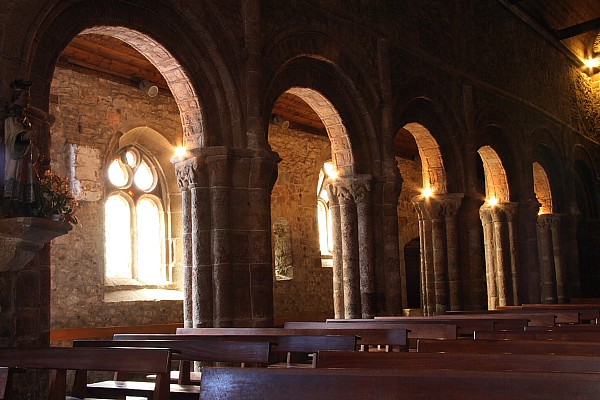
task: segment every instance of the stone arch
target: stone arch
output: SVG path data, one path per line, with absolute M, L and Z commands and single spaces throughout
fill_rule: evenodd
M 304 100 L 319 108 L 326 118 L 322 118 L 332 141 L 332 153 L 339 164 L 336 165 L 342 175 L 349 175 L 359 173 L 370 173 L 377 174 L 381 172 L 381 148 L 376 133 L 375 122 L 372 118 L 373 113 L 368 105 L 379 103 L 377 91 L 369 84 L 364 71 L 353 62 L 352 58 L 339 50 L 344 46 L 340 46 L 332 53 L 331 38 L 320 32 L 300 32 L 286 31 L 265 46 L 265 60 L 268 60 L 264 73 L 265 80 L 269 82 L 263 104 L 263 122 L 266 127 L 273 106 L 281 94 L 290 90 L 306 94 L 311 93 L 314 99 Z M 325 99 L 331 104 L 326 105 Z M 346 134 L 341 134 L 343 128 Z
M 600 192 L 598 182 L 598 176 L 591 158 L 589 154 L 581 145 L 575 148 L 575 156 L 574 165 L 576 198 L 579 210 L 583 219 L 595 220 L 600 218 Z
M 451 170 L 445 170 L 446 192 L 465 192 L 463 178 L 464 172 L 463 157 L 461 149 L 462 141 L 459 134 L 465 129 L 458 124 L 459 120 L 449 105 L 440 97 L 436 82 L 426 81 L 422 78 L 415 78 L 396 89 L 397 94 L 393 102 L 394 118 L 393 124 L 395 136 L 401 127 L 411 123 L 416 123 L 426 128 L 439 147 L 442 163 L 447 166 L 452 166 Z M 394 149 L 393 143 L 385 143 L 384 146 Z
M 486 182 L 486 200 L 495 199 L 499 202 L 508 202 L 510 198 L 509 193 L 509 187 L 506 172 L 503 164 L 497 152 L 491 146 L 483 146 L 478 149 L 478 152 L 483 162 Z
M 539 202 L 541 204 L 539 214 L 548 214 L 553 212 L 553 203 L 552 192 L 549 179 L 547 174 L 543 166 L 538 162 L 533 162 L 534 191 Z
M 82 2 L 50 7 L 40 12 L 35 24 L 39 29 L 31 31 L 22 48 L 22 60 L 18 75 L 32 78 L 32 106 L 47 110 L 50 85 L 56 61 L 64 49 L 75 36 L 82 33 L 96 33 L 113 36 L 129 44 L 149 59 L 165 78 L 179 107 L 186 146 L 190 149 L 222 144 L 229 145 L 245 143 L 241 126 L 241 111 L 235 83 L 212 34 L 216 28 L 209 15 L 197 15 L 193 26 L 184 23 L 192 17 L 186 15 L 187 10 L 181 10 L 161 4 L 149 4 L 122 1 L 110 2 L 102 1 L 96 3 Z M 212 91 L 200 92 L 198 87 L 210 87 Z M 149 34 L 148 26 L 160 27 Z M 131 18 L 134 14 L 144 18 Z M 198 29 L 204 23 L 205 30 Z
M 437 142 L 428 129 L 418 123 L 409 123 L 403 127 L 412 134 L 416 141 L 420 156 L 422 165 L 423 183 L 423 188 L 432 190 L 435 193 L 441 194 L 447 192 L 446 174 L 440 148 Z

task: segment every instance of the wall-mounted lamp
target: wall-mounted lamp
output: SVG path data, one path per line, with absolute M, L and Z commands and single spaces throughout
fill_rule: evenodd
M 430 188 L 423 188 L 421 194 L 424 197 L 428 198 L 432 196 L 433 194 L 433 190 Z
M 493 197 L 487 200 L 488 204 L 492 207 L 494 207 L 499 204 L 497 203 L 499 202 L 497 198 L 495 197 Z
M 159 90 L 157 86 L 148 81 L 144 79 L 141 79 L 139 85 L 139 89 L 151 97 L 155 97 L 158 93 Z
M 284 130 L 288 129 L 290 125 L 290 122 L 282 117 L 282 116 L 276 114 L 272 114 L 272 123 L 277 126 Z
M 587 74 L 591 76 L 599 72 L 600 71 L 599 66 L 600 68 L 600 55 L 599 55 L 583 60 L 582 61 Z

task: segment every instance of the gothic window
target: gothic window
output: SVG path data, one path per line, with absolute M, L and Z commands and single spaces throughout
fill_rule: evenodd
M 335 168 L 331 161 L 327 161 L 323 165 L 319 173 L 319 178 L 317 188 L 317 204 L 318 222 L 320 245 L 321 254 L 322 258 L 331 258 L 333 249 L 331 212 L 329 202 L 329 194 L 326 189 L 325 184 L 327 178 L 330 178 L 334 174 Z
M 132 279 L 144 284 L 158 284 L 167 283 L 168 278 L 165 271 L 164 238 L 164 226 L 163 207 L 161 199 L 161 186 L 158 180 L 156 171 L 150 159 L 133 146 L 120 151 L 112 160 L 107 170 L 109 191 L 105 206 L 105 275 L 107 279 Z

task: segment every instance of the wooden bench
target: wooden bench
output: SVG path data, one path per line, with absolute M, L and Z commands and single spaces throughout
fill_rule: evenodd
M 170 324 L 159 324 L 143 325 L 121 326 L 95 327 L 52 329 L 50 332 L 50 341 L 71 341 L 81 339 L 108 339 L 112 338 L 114 334 L 122 333 L 153 334 L 168 334 L 175 333 L 178 328 L 182 327 L 182 323 L 174 323 Z
M 417 324 L 391 323 L 372 320 L 368 320 L 368 322 L 342 323 L 334 322 L 295 322 L 291 321 L 285 323 L 285 329 L 336 329 L 346 329 L 353 333 L 359 330 L 378 329 L 403 329 L 408 332 L 407 336 L 409 340 L 409 348 L 415 348 L 417 339 L 421 338 L 440 339 L 456 339 L 458 336 L 458 329 L 457 325 L 440 324 L 435 323 L 431 324 Z
M 271 343 L 254 341 L 231 341 L 208 337 L 190 337 L 167 340 L 76 340 L 73 344 L 76 348 L 99 347 L 126 347 L 130 348 L 145 347 L 167 348 L 173 351 L 173 360 L 180 360 L 180 369 L 177 377 L 178 383 L 170 383 L 169 390 L 172 399 L 198 399 L 200 374 L 192 376 L 189 362 L 196 361 L 208 363 L 224 363 L 244 365 L 255 365 L 265 367 L 271 363 Z M 130 395 L 147 396 L 153 385 L 152 381 L 133 381 L 130 376 L 118 375 L 112 380 L 92 383 L 87 385 L 89 394 L 98 397 L 115 396 L 124 392 Z
M 277 351 L 287 353 L 286 364 L 281 364 L 271 365 L 271 367 L 315 367 L 316 359 L 316 353 L 323 350 L 340 351 L 355 351 L 356 347 L 356 337 L 349 335 L 344 336 L 334 335 L 326 336 L 281 336 L 278 340 Z M 311 363 L 297 363 L 293 357 L 295 354 L 299 354 L 302 361 L 307 355 Z
M 562 374 L 533 372 L 475 371 L 430 370 L 408 371 L 392 369 L 246 369 L 219 368 L 208 370 L 204 373 L 200 396 L 201 400 L 254 400 L 277 399 L 295 400 L 338 399 L 350 400 L 379 399 L 383 400 L 402 399 L 424 399 L 497 400 L 516 399 L 531 400 L 596 399 L 600 390 L 600 374 Z
M 459 334 L 471 335 L 473 330 L 480 329 L 495 329 L 504 330 L 508 329 L 521 328 L 525 326 L 555 326 L 556 317 L 552 314 L 540 313 L 533 313 L 529 314 L 523 313 L 506 314 L 496 313 L 494 314 L 460 314 L 456 315 L 446 314 L 433 316 L 417 317 L 383 316 L 379 317 L 375 317 L 375 320 L 386 321 L 392 321 L 416 323 L 444 323 L 449 324 L 453 323 L 459 325 Z
M 488 340 L 484 339 L 474 340 L 467 339 L 449 340 L 440 340 L 420 339 L 417 344 L 417 352 L 424 352 L 447 353 L 471 353 L 494 354 L 529 354 L 534 355 L 538 354 L 542 355 L 546 354 L 584 356 L 592 356 L 596 357 L 600 356 L 600 342 L 585 342 L 549 340 Z
M 519 318 L 523 317 L 530 320 L 528 326 L 553 326 L 557 324 L 579 324 L 582 322 L 581 313 L 574 310 L 559 310 L 531 309 L 525 310 L 521 308 L 511 308 L 507 309 L 503 309 L 484 311 L 485 310 L 449 311 L 444 315 L 460 315 L 465 317 L 487 315 L 493 316 L 504 315 L 514 316 Z M 552 324 L 552 318 L 549 316 L 554 316 L 554 320 Z
M 392 368 L 409 370 L 426 369 L 472 370 L 481 371 L 561 372 L 576 373 L 600 373 L 600 357 L 584 356 L 533 355 L 513 354 L 442 353 L 428 353 L 424 352 L 404 353 L 376 353 L 333 351 L 320 351 L 317 355 L 316 368 Z
M 476 331 L 474 334 L 474 339 L 516 340 L 551 340 L 574 341 L 600 341 L 600 331 L 596 332 L 592 331 L 523 331 L 519 332 L 511 331 Z
M 169 374 L 171 366 L 171 351 L 167 349 L 133 348 L 75 348 L 56 347 L 52 348 L 0 348 L 0 366 L 10 368 L 43 369 L 51 370 L 49 389 L 49 400 L 64 400 L 67 390 L 66 370 L 76 370 L 75 377 L 71 395 L 80 398 L 88 397 L 89 393 L 86 386 L 88 371 L 118 371 L 122 373 L 156 374 L 156 378 L 146 397 L 156 400 L 169 399 Z
M 213 336 L 224 338 L 231 340 L 268 340 L 277 343 L 279 337 L 284 336 L 314 336 L 337 335 L 349 335 L 348 329 L 336 329 L 326 325 L 325 328 L 313 329 L 264 328 L 181 328 L 177 330 L 177 335 L 190 335 Z M 387 350 L 392 351 L 408 351 L 408 330 L 395 327 L 392 328 L 358 329 L 353 329 L 350 334 L 357 337 L 357 350 L 368 350 L 373 347 L 382 346 Z M 131 335 L 118 336 L 125 338 Z
M 506 310 L 516 310 L 522 312 L 555 312 L 559 313 L 566 312 L 575 312 L 579 313 L 581 322 L 597 324 L 600 319 L 600 304 L 526 304 L 519 306 L 502 306 L 497 309 L 501 311 Z

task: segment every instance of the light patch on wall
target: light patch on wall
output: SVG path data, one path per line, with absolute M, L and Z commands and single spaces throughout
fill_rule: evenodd
M 76 144 L 69 144 L 70 173 L 72 180 L 72 188 L 77 200 L 90 201 L 97 201 L 102 198 L 103 190 L 102 186 L 99 180 L 99 171 L 101 168 L 101 163 L 100 150 L 96 148 L 87 146 L 80 146 Z

